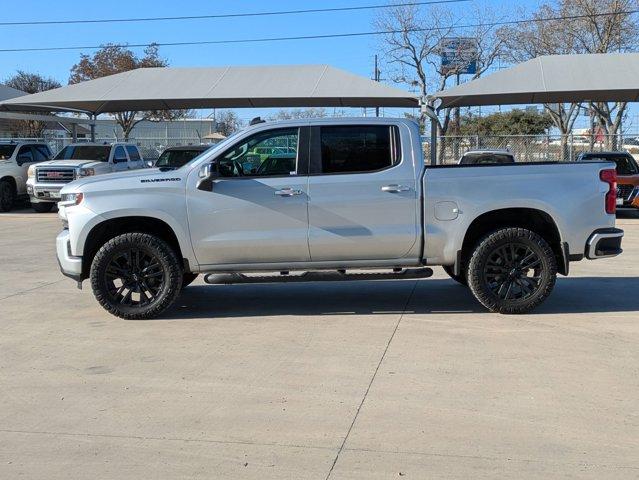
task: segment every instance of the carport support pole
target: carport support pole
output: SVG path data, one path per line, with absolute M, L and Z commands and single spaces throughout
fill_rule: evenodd
M 72 142 L 75 143 L 77 142 L 77 124 L 75 123 L 73 123 L 71 127 L 72 133 Z
M 95 124 L 96 116 L 95 114 L 91 114 L 90 117 L 91 118 L 90 129 L 91 142 L 95 142 L 96 141 L 95 130 Z
M 421 110 L 423 115 L 429 117 L 430 121 L 431 128 L 430 137 L 430 165 L 437 165 L 437 148 L 438 126 L 439 121 L 437 116 L 431 99 L 426 103 L 423 99 L 420 103 L 421 103 Z

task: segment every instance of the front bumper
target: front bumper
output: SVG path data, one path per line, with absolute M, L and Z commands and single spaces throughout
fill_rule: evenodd
M 32 203 L 47 202 L 45 203 L 58 202 L 60 199 L 60 190 L 68 183 L 48 183 L 40 184 L 27 182 L 27 192 L 29 195 Z
M 613 257 L 622 253 L 621 244 L 622 238 L 624 234 L 623 230 L 615 228 L 606 228 L 597 230 L 591 234 L 586 244 L 585 254 L 587 259 L 596 259 Z
M 56 250 L 58 262 L 62 273 L 66 276 L 71 278 L 79 282 L 82 280 L 82 257 L 79 257 L 71 255 L 70 240 L 69 230 L 66 229 L 59 233 L 56 239 Z

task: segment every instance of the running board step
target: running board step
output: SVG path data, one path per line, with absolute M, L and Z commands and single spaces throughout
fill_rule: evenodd
M 356 281 L 418 279 L 431 277 L 434 274 L 432 268 L 418 268 L 414 269 L 404 269 L 398 272 L 362 273 L 343 273 L 343 271 L 311 271 L 298 274 L 260 275 L 248 275 L 240 273 L 235 273 L 205 274 L 204 281 L 209 284 L 248 284 L 271 283 L 289 283 L 312 282 L 335 281 Z

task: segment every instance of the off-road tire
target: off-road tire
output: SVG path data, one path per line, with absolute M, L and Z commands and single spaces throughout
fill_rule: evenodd
M 15 187 L 8 181 L 4 180 L 0 182 L 0 212 L 6 212 L 10 211 L 13 207 L 15 202 L 16 196 L 16 192 Z
M 113 315 L 126 319 L 149 319 L 159 315 L 173 304 L 179 295 L 183 282 L 183 268 L 173 248 L 163 240 L 153 235 L 142 233 L 127 233 L 118 236 L 105 243 L 97 252 L 92 263 L 90 273 L 91 286 L 95 297 L 102 307 Z M 150 302 L 144 305 L 125 305 L 114 296 L 113 289 L 120 290 L 109 278 L 108 270 L 116 259 L 128 255 L 133 256 L 130 252 L 138 251 L 146 258 L 151 258 L 158 266 L 155 274 L 158 278 L 153 280 L 162 283 L 153 285 L 157 290 L 157 295 L 152 298 Z M 139 258 L 136 269 L 140 269 Z M 131 290 L 136 293 L 135 287 Z M 131 264 L 136 263 L 131 259 Z M 143 272 L 144 268 L 137 273 Z
M 468 284 L 476 299 L 490 311 L 505 314 L 521 314 L 529 312 L 545 301 L 554 288 L 557 274 L 557 263 L 555 255 L 549 244 L 538 233 L 522 228 L 504 228 L 496 231 L 483 238 L 473 251 L 467 270 Z M 535 253 L 534 261 L 537 266 L 532 272 L 533 277 L 528 277 L 531 268 L 526 269 L 522 267 L 529 264 L 532 260 L 522 263 L 529 253 L 513 253 L 522 251 Z M 506 261 L 495 266 L 495 258 L 500 259 L 502 252 L 506 252 Z M 513 295 L 519 294 L 527 296 L 520 298 L 508 298 L 512 288 Z M 507 288 L 504 299 L 502 288 Z M 509 254 L 513 262 L 508 261 Z
M 454 280 L 460 284 L 467 287 L 468 285 L 467 279 L 465 274 L 463 273 L 459 275 L 455 275 L 453 266 L 443 266 L 444 271 L 448 274 L 450 278 Z
M 46 213 L 50 212 L 55 204 L 54 203 L 44 202 L 40 202 L 36 203 L 31 204 L 34 210 L 38 213 Z
M 183 289 L 190 285 L 197 278 L 199 274 L 195 273 L 188 272 L 184 272 L 183 275 L 182 287 L 181 288 Z

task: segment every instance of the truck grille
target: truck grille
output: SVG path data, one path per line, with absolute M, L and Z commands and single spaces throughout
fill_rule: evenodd
M 36 177 L 38 183 L 69 183 L 75 179 L 75 169 L 71 168 L 40 167 L 36 169 Z

